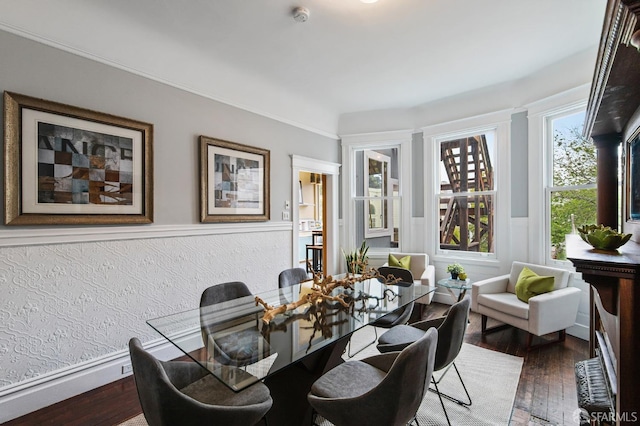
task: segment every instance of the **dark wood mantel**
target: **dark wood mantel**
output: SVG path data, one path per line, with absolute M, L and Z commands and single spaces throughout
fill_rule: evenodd
M 640 362 L 640 290 L 640 244 L 630 241 L 615 252 L 595 250 L 580 239 L 579 235 L 569 235 L 567 239 L 567 257 L 574 265 L 577 271 L 582 273 L 583 279 L 591 285 L 590 351 L 593 358 L 595 354 L 595 331 L 604 328 L 610 339 L 615 358 L 615 368 L 617 380 L 617 389 L 616 412 L 628 414 L 615 424 L 632 424 L 623 419 L 630 419 L 631 413 L 635 413 L 640 420 Z

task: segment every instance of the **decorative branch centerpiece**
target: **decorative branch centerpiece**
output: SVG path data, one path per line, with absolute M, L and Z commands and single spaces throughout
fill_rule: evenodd
M 354 290 L 354 284 L 375 278 L 380 280 L 386 284 L 392 285 L 401 280 L 390 275 L 384 278 L 375 268 L 367 269 L 366 264 L 360 265 L 363 272 L 360 274 L 347 273 L 344 278 L 336 279 L 332 276 L 323 277 L 315 272 L 310 293 L 301 295 L 297 301 L 275 307 L 267 303 L 257 295 L 255 298 L 256 305 L 262 305 L 265 309 L 265 313 L 262 320 L 265 324 L 269 324 L 273 320 L 275 316 L 297 308 L 306 304 L 318 305 L 327 302 L 337 302 L 346 308 L 350 306 L 349 302 L 344 300 L 351 295 L 345 291 L 332 296 L 333 291 L 338 288 L 350 289 Z

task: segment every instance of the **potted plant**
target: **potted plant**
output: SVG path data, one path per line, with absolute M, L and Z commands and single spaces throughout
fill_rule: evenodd
M 357 249 L 350 253 L 346 253 L 342 250 L 348 272 L 356 274 L 362 273 L 366 267 L 368 262 L 368 258 L 367 254 L 368 250 L 368 246 L 366 244 L 366 240 L 363 241 L 359 249 Z
M 458 279 L 459 275 L 464 272 L 464 268 L 458 263 L 454 263 L 447 266 L 447 270 L 451 275 L 451 279 Z

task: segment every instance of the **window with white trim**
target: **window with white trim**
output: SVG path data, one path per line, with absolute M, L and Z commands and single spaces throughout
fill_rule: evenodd
M 582 137 L 582 132 L 585 114 L 583 105 L 545 116 L 546 168 L 545 208 L 546 212 L 545 243 L 545 255 L 548 261 L 566 261 L 565 236 L 584 224 L 596 224 L 596 203 L 597 199 L 596 184 L 597 161 L 595 147 L 591 141 Z
M 436 195 L 436 207 L 439 220 L 439 250 L 451 250 L 468 252 L 495 253 L 495 209 L 496 203 L 495 170 L 495 159 L 496 133 L 494 128 L 460 135 L 437 140 L 439 156 L 439 176 Z
M 410 199 L 403 195 L 410 190 L 411 172 L 411 153 L 412 133 L 408 130 L 370 134 L 342 136 L 344 176 L 343 183 L 344 238 L 342 244 L 343 250 L 348 251 L 360 247 L 363 240 L 369 248 L 369 254 L 382 254 L 409 246 L 410 230 L 405 227 L 410 221 Z

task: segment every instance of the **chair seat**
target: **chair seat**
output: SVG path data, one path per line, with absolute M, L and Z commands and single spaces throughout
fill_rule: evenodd
M 201 379 L 179 390 L 186 395 L 202 403 L 211 405 L 224 406 L 245 406 L 262 403 L 270 399 L 270 392 L 266 385 L 262 383 L 257 383 L 247 388 L 240 392 L 234 392 L 212 375 L 209 374 Z
M 512 316 L 528 320 L 529 318 L 529 304 L 525 303 L 518 299 L 516 295 L 512 293 L 494 293 L 492 294 L 482 294 L 478 295 L 478 304 L 482 305 L 500 312 L 503 312 Z
M 407 346 L 419 339 L 424 335 L 425 331 L 409 325 L 397 325 L 381 335 L 378 340 L 379 347 L 382 345 L 389 345 L 394 347 L 394 350 L 401 350 L 403 346 Z
M 311 394 L 318 397 L 331 398 L 353 398 L 364 394 L 377 386 L 385 377 L 386 373 L 362 361 L 350 361 L 339 365 L 326 373 L 314 383 L 311 389 Z

